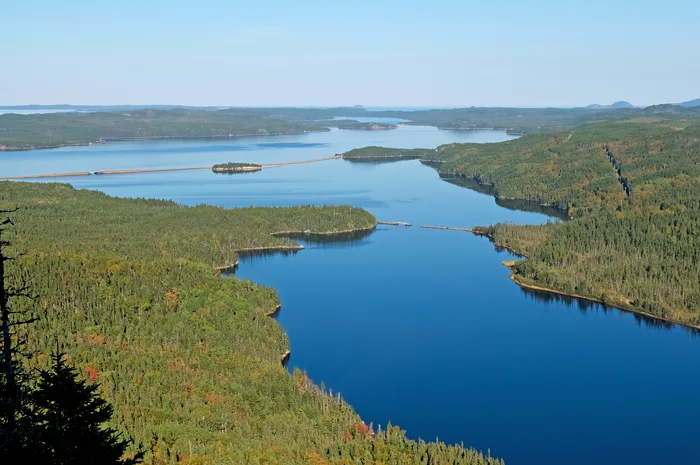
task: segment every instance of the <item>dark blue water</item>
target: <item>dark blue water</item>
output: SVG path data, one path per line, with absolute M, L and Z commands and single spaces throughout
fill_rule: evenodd
M 598 305 L 524 292 L 508 279 L 508 270 L 499 263 L 513 255 L 497 252 L 487 240 L 466 233 L 420 229 L 417 225 L 471 226 L 502 221 L 541 223 L 549 220 L 544 214 L 500 208 L 491 197 L 442 181 L 432 169 L 412 160 L 381 165 L 331 161 L 316 164 L 287 166 L 244 175 L 216 175 L 207 171 L 78 178 L 69 179 L 75 186 L 101 190 L 114 195 L 170 198 L 186 204 L 207 203 L 226 206 L 348 203 L 368 209 L 381 220 L 412 222 L 412 228 L 383 227 L 360 241 L 321 245 L 313 244 L 293 256 L 274 255 L 243 260 L 237 275 L 277 288 L 283 305 L 279 320 L 290 337 L 292 352 L 290 367 L 304 368 L 315 381 L 343 395 L 366 421 L 385 426 L 389 420 L 407 430 L 409 437 L 459 442 L 486 450 L 512 464 L 698 464 L 696 441 L 700 428 L 700 407 L 692 400 L 700 385 L 700 338 L 682 327 L 662 325 Z M 506 137 L 498 132 L 449 133 L 427 128 L 403 127 L 396 131 L 346 131 L 300 136 L 227 141 L 128 143 L 17 154 L 0 154 L 0 172 L 26 173 L 51 162 L 65 171 L 205 164 L 232 160 L 258 162 L 318 158 L 363 145 L 428 147 L 456 140 L 489 141 Z

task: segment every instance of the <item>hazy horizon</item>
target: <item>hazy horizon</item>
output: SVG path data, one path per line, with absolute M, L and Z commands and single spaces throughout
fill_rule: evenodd
M 60 107 L 64 106 L 77 107 L 117 107 L 121 106 L 140 107 L 174 107 L 232 109 L 237 108 L 256 108 L 260 109 L 271 108 L 323 109 L 361 107 L 369 111 L 414 111 L 435 109 L 442 110 L 468 108 L 508 108 L 531 109 L 563 109 L 584 108 L 589 105 L 595 105 L 608 106 L 620 101 L 612 102 L 593 102 L 587 105 L 575 106 L 565 106 L 543 105 L 537 106 L 489 105 L 468 105 L 462 106 L 456 105 L 444 106 L 414 105 L 406 104 L 389 106 L 354 104 L 324 105 L 250 105 L 243 106 L 214 104 L 210 105 L 190 105 L 174 103 L 118 103 L 96 104 L 72 103 L 33 103 L 6 105 L 0 102 L 0 109 L 9 108 L 34 107 Z M 678 104 L 696 99 L 688 98 L 678 102 L 658 102 L 647 105 L 635 105 L 634 102 L 629 102 L 636 108 L 644 108 L 649 106 L 665 104 Z
M 294 3 L 270 1 L 259 4 L 234 5 L 218 0 L 203 0 L 194 5 L 155 5 L 131 0 L 107 5 L 80 0 L 59 4 L 45 0 L 29 0 L 4 6 L 0 40 L 13 46 L 2 51 L 3 72 L 0 76 L 0 86 L 6 90 L 1 105 L 59 104 L 72 101 L 83 105 L 167 105 L 252 107 L 286 106 L 325 107 L 361 105 L 369 107 L 577 107 L 625 100 L 637 106 L 682 102 L 700 97 L 696 76 L 700 73 L 700 61 L 693 59 L 700 34 L 695 22 L 700 15 L 700 3 L 667 1 L 664 5 L 596 0 L 579 5 L 540 1 L 526 3 L 505 0 L 497 5 L 439 0 L 430 3 L 389 1 L 380 3 L 360 0 L 349 5 L 312 1 Z

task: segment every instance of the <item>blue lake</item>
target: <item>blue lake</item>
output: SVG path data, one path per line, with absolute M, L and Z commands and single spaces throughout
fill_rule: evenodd
M 312 379 L 343 395 L 369 424 L 399 424 L 411 437 L 464 443 L 505 459 L 507 464 L 698 464 L 696 441 L 700 428 L 700 407 L 691 400 L 700 387 L 700 338 L 688 329 L 658 323 L 598 305 L 526 292 L 511 282 L 501 261 L 514 257 L 506 252 L 497 252 L 489 241 L 463 232 L 420 229 L 418 225 L 474 226 L 497 222 L 542 223 L 550 219 L 542 213 L 502 208 L 491 197 L 443 181 L 433 169 L 414 161 L 370 165 L 336 160 L 312 164 L 286 166 L 243 175 L 221 175 L 200 171 L 60 179 L 81 188 L 97 189 L 116 196 L 169 198 L 187 205 L 205 203 L 230 207 L 256 205 L 349 204 L 365 208 L 384 221 L 408 221 L 415 226 L 408 228 L 383 226 L 359 241 L 325 244 L 308 243 L 298 254 L 254 257 L 243 259 L 236 276 L 276 287 L 284 307 L 277 318 L 289 335 L 292 352 L 290 367 L 306 370 Z M 194 166 L 230 161 L 271 162 L 320 158 L 361 146 L 431 147 L 450 142 L 497 142 L 511 137 L 495 131 L 450 132 L 423 127 L 402 126 L 394 131 L 338 131 L 293 136 L 205 141 L 124 142 L 95 146 L 20 153 L 0 153 L 0 176 L 41 172 Z

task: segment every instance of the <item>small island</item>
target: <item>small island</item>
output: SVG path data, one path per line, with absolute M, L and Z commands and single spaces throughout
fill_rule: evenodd
M 362 122 L 350 119 L 340 119 L 336 120 L 319 121 L 320 127 L 337 127 L 338 129 L 347 130 L 373 131 L 382 130 L 393 130 L 399 127 L 395 124 L 390 123 L 368 122 Z
M 260 164 L 249 163 L 231 162 L 227 163 L 217 164 L 212 167 L 212 171 L 216 173 L 230 173 L 251 172 L 263 170 Z
M 374 146 L 370 146 L 351 150 L 342 154 L 342 159 L 353 161 L 369 161 L 373 162 L 382 161 L 391 161 L 406 160 L 421 159 L 435 150 L 425 149 L 403 149 L 389 148 Z

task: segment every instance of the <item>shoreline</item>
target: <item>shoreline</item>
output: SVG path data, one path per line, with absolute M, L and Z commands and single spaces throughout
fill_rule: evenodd
M 502 264 L 508 268 L 511 272 L 509 279 L 523 289 L 557 295 L 586 301 L 599 304 L 611 308 L 628 313 L 635 314 L 655 320 L 660 321 L 674 325 L 678 325 L 688 329 L 696 330 L 700 330 L 700 325 L 695 325 L 674 320 L 654 315 L 637 309 L 633 307 L 626 307 L 622 304 L 618 304 L 607 302 L 591 297 L 544 287 L 533 284 L 525 283 L 514 273 L 513 268 L 515 261 L 503 261 Z
M 527 255 L 523 252 L 509 245 L 504 245 L 497 242 L 493 236 L 487 233 L 476 230 L 471 231 L 474 235 L 487 238 L 496 248 L 500 248 L 506 250 L 515 255 L 519 257 L 527 259 Z
M 282 307 L 281 303 L 275 307 L 275 309 L 265 314 L 265 316 L 272 317 L 279 313 Z
M 355 228 L 346 230 L 336 231 L 317 232 L 309 231 L 290 230 L 284 231 L 274 232 L 270 234 L 273 236 L 285 236 L 289 235 L 310 236 L 329 236 L 349 234 L 351 233 L 360 232 L 370 231 L 376 229 L 377 224 L 387 224 L 380 222 L 376 222 L 372 225 L 364 228 Z M 300 245 L 301 249 L 304 247 Z
M 348 157 L 342 156 L 342 159 L 351 162 L 362 162 L 385 161 L 396 161 L 413 160 L 420 159 L 420 156 L 404 155 L 375 156 L 371 156 L 354 156 Z
M 273 251 L 278 251 L 282 252 L 289 251 L 295 251 L 302 250 L 306 247 L 300 244 L 293 244 L 291 245 L 265 246 L 244 248 L 236 250 L 236 253 L 241 254 L 262 252 Z
M 522 288 L 547 293 L 578 299 L 580 299 L 599 304 L 622 311 L 639 315 L 659 321 L 681 326 L 693 330 L 700 330 L 700 325 L 695 325 L 654 315 L 643 311 L 631 306 L 626 306 L 623 304 L 615 304 L 591 297 L 570 293 L 526 283 L 519 279 L 512 269 L 513 261 L 505 261 L 501 263 L 511 271 L 510 279 Z M 527 259 L 527 255 L 511 246 L 498 243 L 494 237 L 477 229 L 470 230 L 474 235 L 486 237 L 495 247 L 504 249 L 522 258 Z M 479 177 L 469 176 L 458 173 L 443 173 L 456 177 L 472 179 L 480 185 L 486 187 L 495 188 L 495 185 L 483 183 Z M 557 207 L 536 201 L 541 206 L 565 213 L 569 219 L 573 218 L 569 216 L 569 212 Z M 491 195 L 496 199 L 506 199 L 508 198 Z M 532 200 L 514 198 L 510 200 L 517 200 L 532 201 Z M 438 171 L 441 178 L 444 174 Z M 449 228 L 433 228 L 436 229 L 451 229 Z M 462 228 L 465 230 L 469 228 Z
M 358 232 L 366 232 L 376 229 L 377 223 L 365 228 L 360 228 L 338 231 L 317 232 L 303 231 L 282 231 L 270 233 L 273 236 L 297 235 L 304 236 L 322 236 L 331 237 L 335 235 L 343 235 Z M 250 254 L 270 252 L 295 252 L 306 249 L 302 244 L 290 244 L 288 245 L 265 246 L 242 248 L 234 251 L 237 255 L 250 253 Z M 237 258 L 234 263 L 227 265 L 214 266 L 214 272 L 223 273 L 230 270 L 235 270 L 241 262 Z M 281 308 L 281 303 L 279 307 Z
M 233 264 L 225 266 L 220 266 L 214 267 L 215 271 L 223 273 L 224 272 L 228 270 L 235 270 L 239 265 L 239 260 L 236 260 Z
M 216 173 L 247 172 L 253 172 L 262 170 L 262 165 L 250 165 L 248 166 L 242 166 L 229 168 L 223 167 L 215 167 L 217 166 L 212 167 L 212 171 Z
M 696 325 L 654 315 L 631 306 L 627 306 L 618 303 L 606 302 L 596 298 L 540 286 L 524 282 L 514 271 L 514 265 L 518 260 L 508 260 L 500 262 L 511 271 L 509 279 L 522 288 L 534 291 L 557 295 L 575 299 L 579 299 L 598 304 L 625 312 L 640 315 L 655 320 L 683 327 L 694 330 L 700 330 L 700 325 Z M 431 226 L 423 225 L 419 228 L 429 229 L 468 232 L 476 236 L 485 237 L 493 244 L 496 249 L 500 248 L 506 250 L 515 255 L 524 259 L 528 258 L 526 254 L 510 246 L 500 244 L 490 235 L 473 228 L 463 228 L 440 226 Z
M 47 150 L 65 147 L 77 147 L 90 146 L 114 142 L 137 141 L 190 139 L 193 140 L 204 140 L 209 139 L 213 140 L 222 139 L 229 139 L 245 137 L 263 137 L 293 135 L 299 135 L 320 132 L 331 132 L 324 128 L 313 129 L 300 131 L 269 133 L 224 134 L 220 135 L 196 136 L 149 136 L 119 137 L 111 138 L 107 137 L 96 140 L 77 142 L 68 142 L 60 144 L 35 146 L 33 147 L 8 147 L 0 148 L 0 152 L 23 152 L 35 150 Z
M 565 214 L 568 219 L 574 218 L 569 215 L 569 209 L 565 210 L 555 205 L 544 203 L 538 199 L 528 199 L 513 197 L 507 197 L 501 196 L 496 193 L 497 188 L 495 184 L 484 182 L 478 175 L 472 176 L 457 172 L 443 172 L 437 169 L 439 177 L 443 179 L 467 179 L 473 181 L 488 191 L 483 193 L 491 196 L 496 200 L 508 200 L 535 203 L 541 207 Z M 434 167 L 439 168 L 441 163 Z M 469 189 L 471 187 L 465 186 L 461 186 Z
M 492 236 L 485 232 L 480 231 L 474 228 L 461 228 L 457 227 L 437 226 L 421 225 L 420 228 L 428 229 L 441 230 L 457 231 L 462 232 L 467 232 L 480 237 L 485 237 L 496 247 L 504 249 L 520 257 L 527 258 L 525 254 L 517 250 L 510 246 L 506 245 L 502 245 L 498 244 Z

